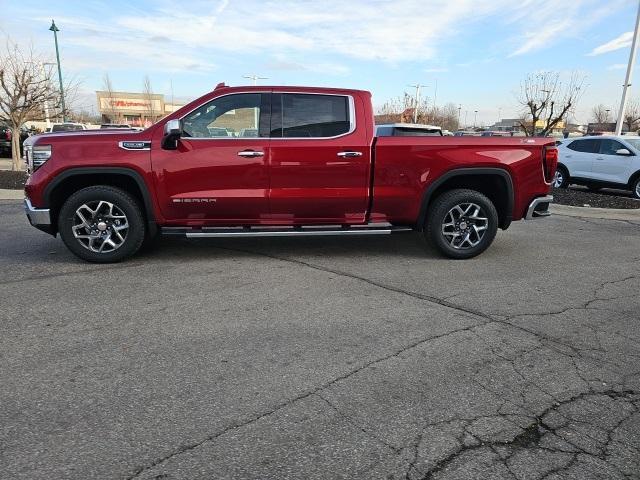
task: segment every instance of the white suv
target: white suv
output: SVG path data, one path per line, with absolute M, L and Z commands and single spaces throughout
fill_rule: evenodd
M 558 148 L 559 162 L 553 186 L 565 188 L 570 184 L 584 185 L 593 191 L 605 187 L 631 190 L 636 198 L 640 198 L 640 137 L 632 136 L 590 136 L 592 137 L 568 138 L 556 142 Z

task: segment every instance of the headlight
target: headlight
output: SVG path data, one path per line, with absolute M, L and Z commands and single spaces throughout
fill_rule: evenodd
M 52 150 L 51 145 L 36 145 L 32 147 L 30 152 L 32 167 L 33 165 L 33 171 L 37 170 L 41 166 L 51 157 Z M 29 152 L 27 155 L 29 156 Z

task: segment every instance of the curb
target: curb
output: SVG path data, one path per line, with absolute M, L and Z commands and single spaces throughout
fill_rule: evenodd
M 640 221 L 640 209 L 612 209 L 589 207 L 580 207 L 555 204 L 550 204 L 550 211 L 554 214 L 564 216 L 590 218 L 629 221 Z
M 24 190 L 20 189 L 0 189 L 0 200 L 20 200 L 24 199 Z

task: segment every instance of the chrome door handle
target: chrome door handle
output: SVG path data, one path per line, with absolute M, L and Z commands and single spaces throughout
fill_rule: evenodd
M 596 161 L 597 160 L 601 161 L 605 159 L 601 157 L 596 157 Z
M 337 155 L 339 157 L 344 157 L 342 158 L 349 157 L 359 157 L 363 155 L 363 153 L 358 151 L 341 151 L 343 152 L 338 152 Z
M 237 153 L 238 156 L 251 158 L 256 157 L 260 157 L 264 156 L 264 152 L 258 151 L 249 150 L 245 150 Z

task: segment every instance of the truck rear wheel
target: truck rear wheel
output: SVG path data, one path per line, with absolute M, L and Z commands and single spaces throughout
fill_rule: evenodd
M 136 253 L 142 244 L 145 237 L 145 223 L 142 211 L 137 201 L 128 193 L 120 189 L 109 186 L 93 186 L 77 191 L 66 200 L 60 211 L 58 222 L 58 229 L 62 239 L 71 252 L 83 260 L 98 263 L 109 263 L 118 262 Z
M 498 226 L 498 215 L 495 207 L 488 197 L 477 191 L 466 189 L 456 189 L 444 193 L 436 198 L 432 203 L 429 209 L 424 230 L 424 235 L 428 243 L 448 257 L 456 259 L 466 259 L 478 255 L 488 248 L 495 237 Z

